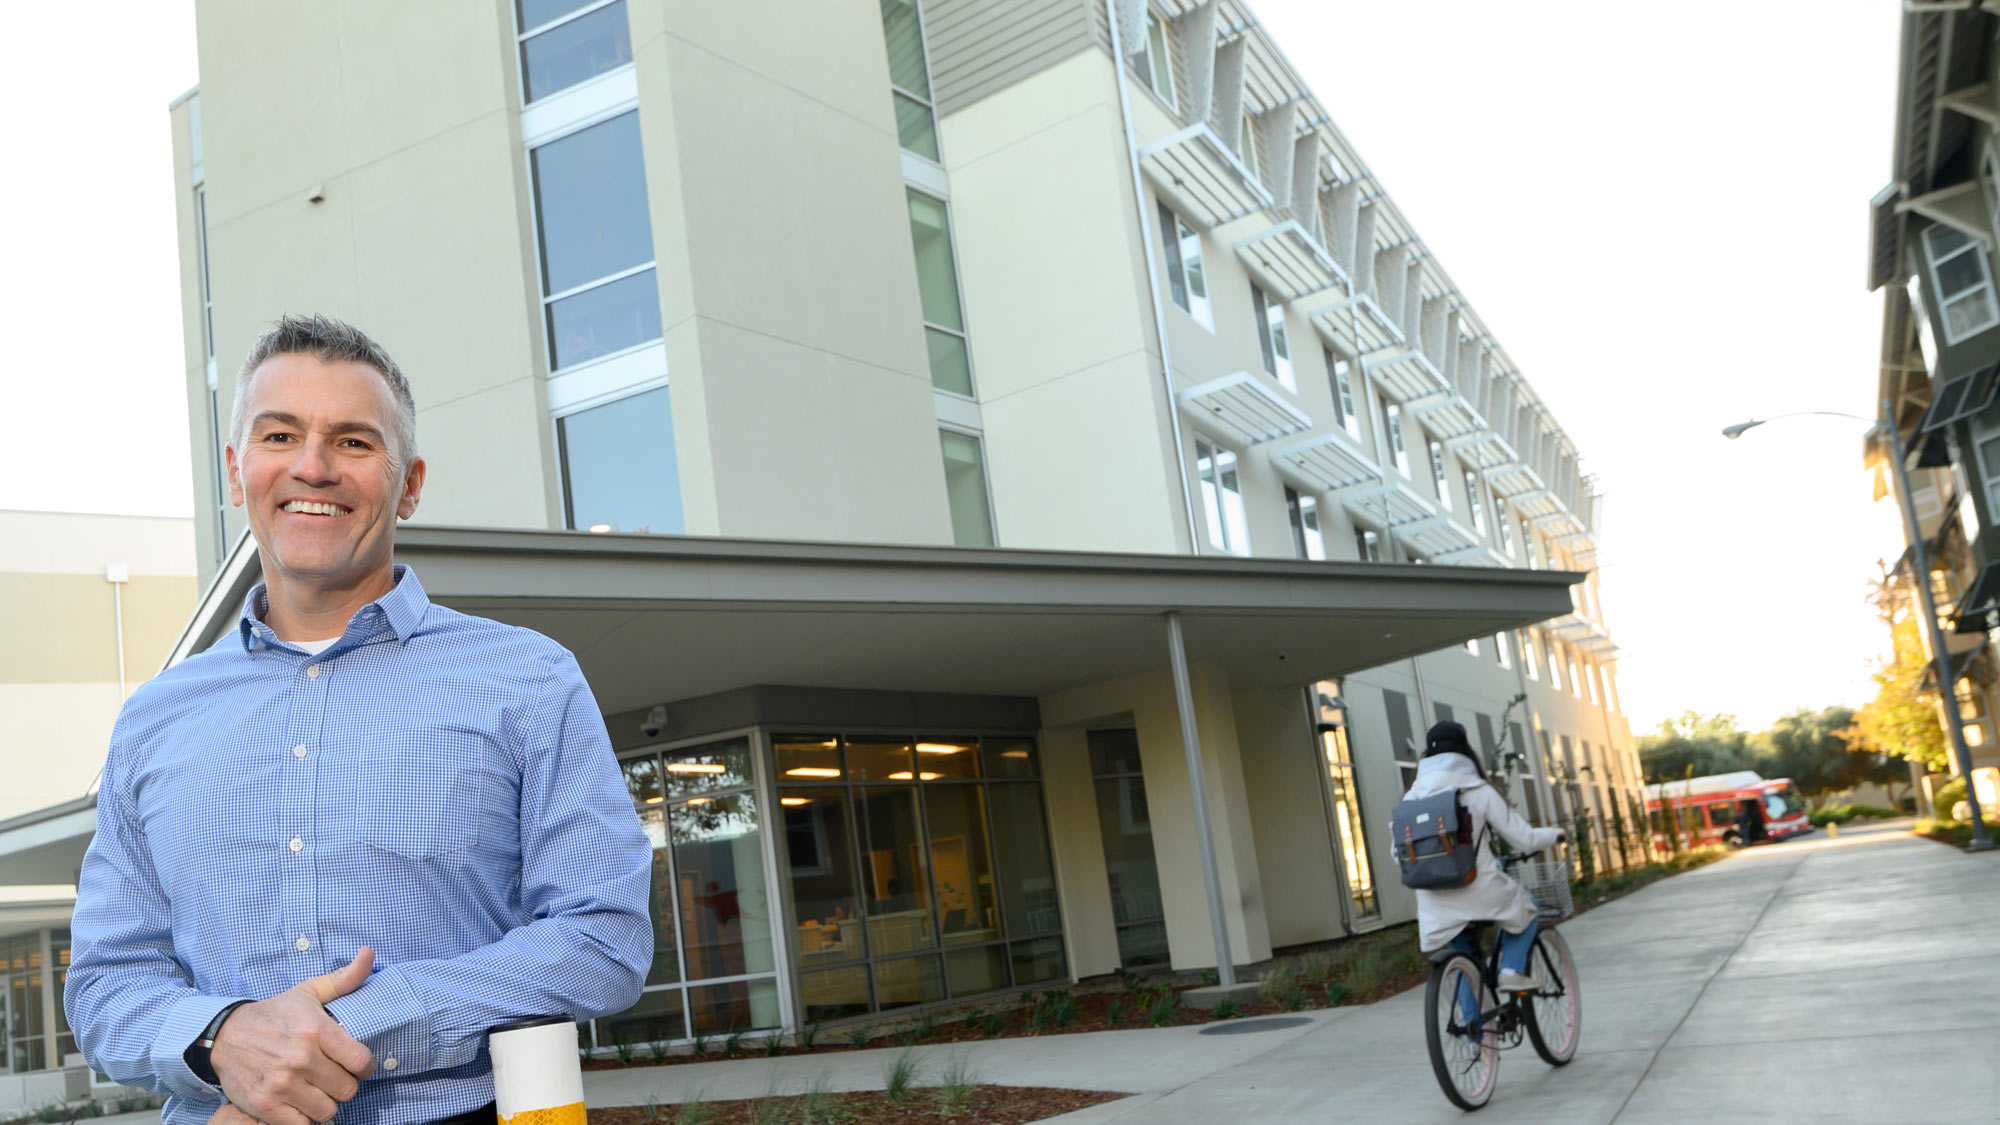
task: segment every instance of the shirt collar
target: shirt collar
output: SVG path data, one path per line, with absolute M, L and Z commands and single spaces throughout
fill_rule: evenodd
M 396 582 L 388 593 L 358 610 L 343 636 L 367 633 L 374 614 L 379 613 L 390 635 L 405 644 L 418 629 L 431 603 L 413 570 L 406 565 L 397 564 L 391 569 Z M 252 650 L 260 643 L 267 645 L 283 645 L 263 620 L 269 608 L 267 584 L 259 581 L 247 595 L 239 617 L 239 637 L 246 650 Z

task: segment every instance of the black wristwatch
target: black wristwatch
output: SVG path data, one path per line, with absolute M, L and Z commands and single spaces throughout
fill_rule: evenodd
M 197 1040 L 184 1051 L 184 1062 L 197 1077 L 211 1086 L 220 1084 L 212 1066 L 210 1056 L 220 1030 L 227 1018 L 239 1007 L 251 1001 L 239 1000 L 221 1009 L 203 1030 Z

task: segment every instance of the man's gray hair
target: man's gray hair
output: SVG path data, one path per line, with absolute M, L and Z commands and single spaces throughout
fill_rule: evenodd
M 237 378 L 230 440 L 240 461 L 249 423 L 249 386 L 258 367 L 275 356 L 296 354 L 313 356 L 324 363 L 354 362 L 374 368 L 390 387 L 396 410 L 389 422 L 390 455 L 399 472 L 406 469 L 418 457 L 414 402 L 408 381 L 384 349 L 365 333 L 350 324 L 322 315 L 301 316 L 285 314 L 258 338 L 243 362 Z

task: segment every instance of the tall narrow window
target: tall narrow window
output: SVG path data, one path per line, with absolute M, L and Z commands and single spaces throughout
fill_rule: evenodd
M 1285 494 L 1297 558 L 1313 560 L 1325 560 L 1325 549 L 1317 512 L 1317 499 L 1309 495 L 1302 495 L 1287 486 Z
M 1588 700 L 1594 706 L 1600 705 L 1600 698 L 1597 686 L 1597 669 L 1586 661 L 1584 668 L 1585 674 L 1583 678 Z
M 542 145 L 530 154 L 541 249 L 545 318 L 552 370 L 558 370 L 658 339 L 662 330 L 650 217 L 637 114 L 631 111 Z
M 1533 527 L 1532 523 L 1524 517 L 1520 522 L 1521 540 L 1521 557 L 1530 569 L 1537 568 L 1538 564 Z
M 995 541 L 980 439 L 970 434 L 949 430 L 940 430 L 947 496 L 949 503 L 955 543 L 961 546 L 993 546 Z
M 669 389 L 660 387 L 562 417 L 557 422 L 559 453 L 563 464 L 566 517 L 569 528 L 596 532 L 681 533 L 684 529 Z
M 1160 205 L 1160 219 L 1170 292 L 1174 303 L 1212 332 L 1213 324 L 1210 302 L 1206 290 L 1200 235 L 1165 205 Z
M 1409 463 L 1401 425 L 1401 412 L 1398 404 L 1384 400 L 1383 405 L 1384 426 L 1392 460 L 1396 468 L 1405 478 L 1409 477 Z
M 1509 523 L 1503 502 L 1496 493 L 1493 497 L 1494 517 L 1494 527 L 1500 551 L 1504 554 L 1512 554 L 1512 544 L 1510 540 Z
M 1503 631 L 1493 636 L 1496 662 L 1504 669 L 1512 669 L 1512 663 L 1509 642 L 1507 633 Z
M 901 147 L 906 150 L 935 162 L 940 156 L 935 127 L 935 113 L 928 78 L 921 14 L 916 0 L 879 0 L 892 85 L 892 100 Z
M 1583 687 L 1576 660 L 1573 654 L 1568 657 L 1567 666 L 1571 692 L 1574 697 L 1581 699 L 1584 695 Z
M 1532 631 L 1526 631 L 1519 636 L 1519 648 L 1524 672 L 1530 680 L 1539 680 L 1537 652 L 1537 641 Z
M 593 0 L 518 0 L 519 46 L 525 102 L 532 102 L 634 61 L 624 0 L 596 4 Z
M 1486 522 L 1482 494 L 1476 473 L 1468 469 L 1462 474 L 1474 529 L 1477 534 L 1484 535 L 1486 530 Z
M 1940 312 L 1946 344 L 1955 344 L 2000 322 L 2000 305 L 1996 305 L 1993 281 L 1986 253 L 1980 244 L 1957 230 L 1935 224 L 1924 231 L 1924 239 L 1929 262 L 1935 300 Z
M 1149 8 L 1146 14 L 1146 32 L 1142 43 L 1132 58 L 1133 69 L 1146 84 L 1170 106 L 1176 106 L 1176 98 L 1168 29 Z
M 1246 112 L 1241 119 L 1239 138 L 1239 154 L 1243 164 L 1253 180 L 1261 180 L 1261 173 L 1254 116 Z
M 1558 690 L 1562 690 L 1562 680 L 1560 659 L 1556 642 L 1551 638 L 1544 636 L 1545 652 L 1550 685 Z
M 1382 561 L 1380 537 L 1376 531 L 1358 527 L 1355 532 L 1355 540 L 1358 560 L 1369 562 L 1377 562 Z
M 2000 232 L 2000 155 L 1989 138 L 1983 149 L 1980 178 L 1982 188 L 1988 208 L 1989 225 Z
M 925 324 L 934 387 L 968 396 L 973 393 L 969 355 L 946 205 L 943 201 L 909 189 L 908 200 L 922 311 Z
M 1283 305 L 1271 301 L 1259 286 L 1252 282 L 1251 289 L 1253 311 L 1256 315 L 1260 346 L 1265 370 L 1288 389 L 1296 389 L 1289 352 L 1288 337 L 1286 332 Z
M 1344 884 L 1350 902 L 1351 922 L 1379 917 L 1380 909 L 1373 879 L 1371 858 L 1365 831 L 1366 824 L 1348 736 L 1346 712 L 1337 681 L 1322 681 L 1309 690 L 1315 733 L 1321 750 Z
M 1400 786 L 1399 793 L 1407 792 L 1415 780 L 1421 751 L 1411 721 L 1410 700 L 1403 693 L 1385 689 L 1382 693 L 1385 706 L 1392 755 L 1398 765 Z
M 1447 482 L 1441 443 L 1427 437 L 1426 442 L 1435 490 L 1440 506 L 1447 511 L 1453 507 L 1449 486 Z
M 1199 438 L 1196 442 L 1197 472 L 1211 545 L 1229 553 L 1246 556 L 1250 553 L 1247 518 L 1238 478 L 1236 453 Z
M 1086 738 L 1095 784 L 1095 792 L 1121 966 L 1126 968 L 1165 962 L 1169 953 L 1157 861 L 1136 731 L 1131 729 L 1088 730 Z
M 229 508 L 225 448 L 227 439 L 222 418 L 217 377 L 206 206 L 205 185 L 196 185 L 194 199 L 202 325 L 205 350 L 209 438 L 209 452 L 214 483 L 213 496 L 216 541 L 215 554 L 218 560 L 225 559 L 229 550 L 226 516 Z
M 1323 356 L 1329 375 L 1337 423 L 1353 438 L 1358 440 L 1360 436 L 1358 416 L 1356 412 L 1352 386 L 1350 365 L 1347 359 L 1329 348 L 1323 350 Z

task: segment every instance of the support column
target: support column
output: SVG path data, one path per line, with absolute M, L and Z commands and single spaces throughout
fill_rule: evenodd
M 1190 683 L 1179 612 L 1170 611 L 1165 615 L 1168 629 L 1168 643 L 1174 688 L 1194 810 L 1194 819 L 1217 962 L 1218 982 L 1223 989 L 1233 989 L 1237 984 L 1220 890 L 1220 884 Z

